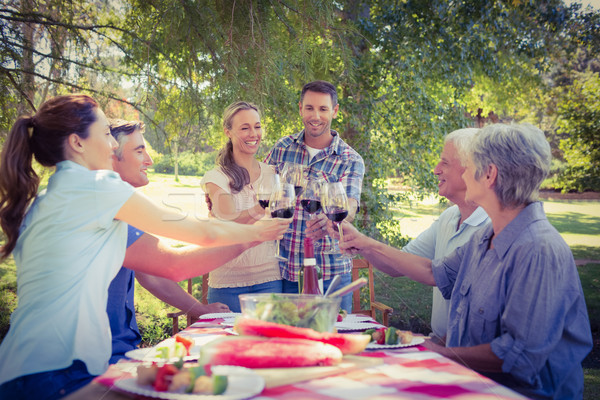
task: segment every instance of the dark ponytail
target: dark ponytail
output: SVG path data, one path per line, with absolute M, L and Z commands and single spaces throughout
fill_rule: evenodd
M 0 224 L 6 235 L 6 241 L 0 250 L 0 260 L 6 258 L 15 247 L 18 236 L 18 231 L 25 211 L 30 202 L 36 195 L 40 179 L 32 167 L 32 153 L 29 143 L 29 129 L 32 125 L 32 117 L 20 117 L 13 126 L 5 143 L 1 154 L 0 175 Z
M 6 242 L 0 249 L 0 260 L 6 258 L 13 250 L 16 245 L 21 224 L 28 206 L 36 195 L 40 180 L 32 165 L 32 156 L 43 166 L 50 167 L 65 159 L 64 149 L 65 141 L 70 134 L 75 133 L 85 139 L 88 135 L 88 127 L 97 120 L 95 111 L 99 105 L 90 96 L 76 94 L 74 95 L 60 96 L 50 99 L 42 105 L 34 117 L 20 117 L 12 127 L 1 153 L 0 170 L 0 225 L 6 236 Z

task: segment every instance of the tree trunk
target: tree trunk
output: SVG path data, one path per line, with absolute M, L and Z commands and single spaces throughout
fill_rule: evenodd
M 35 65 L 33 59 L 33 54 L 35 29 L 35 25 L 30 22 L 25 22 L 21 24 L 21 28 L 23 36 L 23 49 L 21 65 L 23 71 L 21 74 L 21 83 L 22 93 L 29 105 L 29 106 L 24 102 L 19 102 L 17 107 L 19 108 L 18 115 L 26 114 L 32 111 L 30 107 L 34 107 L 35 87 L 34 73 L 35 69 Z M 21 3 L 21 12 L 25 14 L 30 13 L 35 11 L 35 5 L 33 0 L 23 0 Z
M 173 143 L 174 169 L 175 181 L 178 182 L 179 182 L 178 170 L 178 143 L 176 139 Z

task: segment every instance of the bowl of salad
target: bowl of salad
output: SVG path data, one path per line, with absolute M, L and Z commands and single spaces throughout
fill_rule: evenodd
M 259 293 L 257 294 L 247 294 L 239 295 L 242 317 L 255 319 L 299 327 L 310 328 L 319 332 L 333 332 L 340 309 L 341 297 L 327 298 L 320 295 L 294 294 L 284 293 Z

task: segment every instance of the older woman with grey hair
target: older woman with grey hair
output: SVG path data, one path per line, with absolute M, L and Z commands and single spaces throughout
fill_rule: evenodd
M 537 201 L 539 187 L 549 172 L 551 156 L 550 147 L 542 131 L 528 124 L 496 125 L 484 127 L 472 141 L 464 161 L 466 167 L 463 177 L 467 187 L 466 200 L 480 205 L 491 218 L 491 224 L 475 233 L 472 240 L 443 259 L 431 260 L 404 253 L 373 240 L 365 241 L 350 224 L 344 224 L 344 249 L 354 248 L 381 270 L 393 276 L 403 275 L 420 282 L 438 287 L 444 296 L 451 301 L 446 347 L 427 341 L 429 348 L 470 367 L 531 398 L 581 399 L 583 395 L 583 374 L 581 363 L 592 347 L 591 331 L 581 284 L 571 251 L 556 229 L 548 222 L 541 202 Z

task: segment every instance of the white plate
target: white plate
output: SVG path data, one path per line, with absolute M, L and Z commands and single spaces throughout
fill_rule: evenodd
M 349 314 L 340 322 L 355 322 L 370 321 L 374 320 L 369 316 L 361 314 Z
M 170 338 L 162 341 L 153 347 L 147 348 L 140 348 L 128 351 L 124 355 L 129 358 L 140 361 L 155 362 L 165 362 L 169 361 L 174 362 L 179 360 L 178 356 L 167 360 L 167 359 L 157 356 L 157 348 L 164 347 L 173 347 L 175 342 L 175 338 Z M 191 339 L 194 340 L 194 344 L 190 348 L 190 355 L 182 357 L 184 361 L 191 361 L 199 359 L 200 348 L 199 344 L 195 338 Z
M 413 337 L 413 339 L 410 343 L 404 344 L 386 345 L 388 344 L 378 344 L 374 342 L 369 343 L 365 349 L 369 350 L 390 349 L 408 347 L 418 345 L 424 342 L 426 340 L 422 337 Z
M 369 329 L 376 329 L 384 327 L 384 326 L 377 323 L 365 322 L 343 321 L 341 322 L 335 322 L 335 328 L 339 331 L 363 331 Z
M 207 319 L 211 319 L 222 318 L 227 320 L 229 319 L 233 319 L 233 320 L 237 317 L 243 315 L 240 313 L 208 313 L 210 314 L 205 314 L 201 315 L 198 321 L 206 320 Z
M 115 381 L 115 386 L 119 389 L 131 393 L 144 396 L 163 399 L 184 400 L 240 400 L 252 397 L 262 392 L 265 384 L 264 379 L 253 371 L 247 368 L 231 366 L 215 366 L 212 368 L 213 374 L 228 376 L 228 386 L 225 392 L 221 395 L 188 394 L 186 393 L 161 392 L 154 390 L 151 385 L 138 385 L 135 378 L 124 379 Z
M 131 359 L 140 361 L 151 362 L 174 362 L 179 360 L 179 358 L 175 358 L 167 359 L 157 356 L 157 352 L 155 348 L 140 348 L 138 349 L 131 350 L 125 353 L 125 356 Z M 199 356 L 199 351 L 192 352 L 193 350 L 193 346 L 190 350 L 190 356 L 183 357 L 183 361 L 191 361 L 198 360 Z

